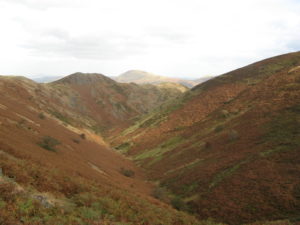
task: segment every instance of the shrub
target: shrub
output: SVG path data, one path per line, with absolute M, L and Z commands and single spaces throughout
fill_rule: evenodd
M 185 211 L 187 207 L 186 206 L 185 202 L 178 196 L 174 197 L 171 201 L 171 204 L 175 209 L 183 211 L 184 209 Z
M 92 220 L 99 219 L 100 219 L 101 215 L 101 213 L 91 208 L 83 207 L 84 208 L 80 208 L 82 209 L 80 210 L 83 217 L 83 218 Z
M 135 174 L 135 172 L 129 169 L 121 168 L 120 173 L 127 177 L 133 177 Z
M 123 143 L 115 148 L 117 150 L 128 150 L 131 146 L 132 145 L 128 142 L 124 142 L 126 143 Z
M 216 126 L 214 130 L 216 133 L 221 131 L 225 128 L 224 127 L 223 125 L 220 125 Z
M 55 111 L 50 111 L 51 116 L 52 115 L 63 122 L 63 123 L 67 124 L 71 124 L 69 117 L 64 116 L 62 113 Z
M 44 114 L 43 113 L 39 113 L 39 115 L 38 115 L 40 119 L 45 119 L 46 118 Z
M 86 139 L 86 135 L 83 133 L 81 134 L 80 135 L 80 136 L 82 139 Z
M 60 143 L 58 140 L 49 136 L 44 136 L 46 137 L 43 137 L 41 141 L 37 143 L 39 146 L 47 150 L 55 152 L 58 151 L 55 148 L 55 146 L 59 145 Z
M 72 139 L 73 142 L 77 144 L 80 144 L 80 140 L 76 139 Z

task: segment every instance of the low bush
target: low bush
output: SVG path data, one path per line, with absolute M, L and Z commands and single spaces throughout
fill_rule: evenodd
M 135 172 L 129 169 L 121 168 L 120 173 L 127 177 L 134 177 L 135 173 Z
M 131 143 L 127 142 L 125 142 L 121 144 L 114 149 L 118 150 L 127 150 L 131 147 Z
M 171 201 L 171 204 L 175 209 L 183 211 L 187 209 L 186 204 L 179 196 L 174 197 Z
M 76 139 L 72 139 L 73 142 L 77 144 L 80 144 L 80 140 Z
M 219 125 L 215 127 L 214 131 L 217 133 L 223 130 L 224 129 L 224 125 Z
M 44 114 L 43 113 L 39 113 L 39 115 L 38 115 L 41 120 L 42 118 L 42 120 L 46 118 Z
M 37 143 L 39 146 L 49 151 L 57 152 L 56 151 L 58 150 L 55 147 L 60 144 L 61 144 L 58 140 L 54 138 L 49 136 L 44 136 L 46 137 L 43 137 L 41 141 Z
M 50 114 L 55 117 L 59 120 L 62 121 L 66 126 L 67 124 L 72 125 L 72 122 L 74 122 L 70 117 L 63 114 L 57 111 L 49 111 Z

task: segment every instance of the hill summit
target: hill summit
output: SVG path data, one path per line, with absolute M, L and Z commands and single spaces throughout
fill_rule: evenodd
M 195 80 L 190 80 L 178 78 L 174 78 L 162 76 L 147 72 L 140 70 L 130 70 L 114 78 L 117 81 L 122 83 L 128 83 L 133 82 L 139 84 L 147 84 L 145 83 L 153 84 L 157 84 L 166 82 L 177 83 L 178 83 L 190 88 L 211 78 L 209 76 Z
M 56 83 L 65 83 L 82 85 L 83 84 L 91 84 L 101 82 L 107 82 L 114 83 L 114 81 L 108 77 L 104 76 L 103 74 L 95 73 L 88 73 L 76 72 L 76 73 L 69 75 L 60 79 L 56 81 L 53 82 Z

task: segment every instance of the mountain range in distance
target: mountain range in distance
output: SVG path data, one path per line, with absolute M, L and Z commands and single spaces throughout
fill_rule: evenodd
M 189 88 L 191 88 L 212 78 L 214 77 L 212 76 L 204 76 L 204 77 L 192 80 L 188 79 L 180 78 L 175 78 L 163 76 L 158 75 L 140 70 L 130 70 L 126 72 L 114 77 L 112 76 L 111 78 L 116 81 L 122 83 L 127 83 L 146 84 L 150 84 L 171 83 L 176 83 L 181 84 Z M 64 77 L 62 76 L 41 76 L 32 78 L 35 81 L 39 83 L 47 83 L 55 81 L 60 79 Z
M 161 76 L 151 73 L 139 70 L 130 70 L 116 77 L 112 78 L 118 82 L 124 83 L 128 83 L 133 82 L 139 84 L 143 84 L 147 83 L 154 84 L 162 83 L 166 82 L 179 83 L 185 86 L 190 88 L 195 86 L 212 78 L 212 76 L 206 76 L 198 79 L 192 80 L 184 79 L 180 78 L 176 78 Z

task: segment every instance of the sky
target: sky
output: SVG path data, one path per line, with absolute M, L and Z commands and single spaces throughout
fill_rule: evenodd
M 28 77 L 51 76 L 62 76 L 77 72 L 95 72 L 110 76 L 115 76 L 132 69 L 138 69 L 161 75 L 173 77 L 198 78 L 208 75 L 219 75 L 262 59 L 286 53 L 300 50 L 300 0 L 165 0 L 111 0 L 107 1 L 101 0 L 0 0 L 0 75 L 23 75 Z

